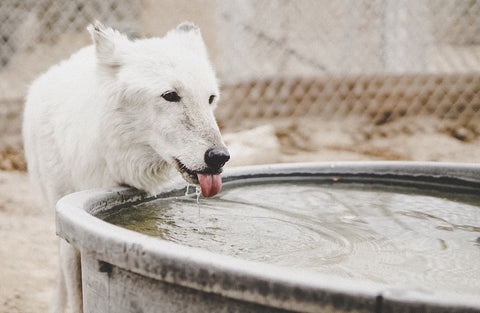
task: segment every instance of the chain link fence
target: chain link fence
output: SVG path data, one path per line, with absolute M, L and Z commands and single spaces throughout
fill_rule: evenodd
M 225 35 L 229 54 L 227 58 L 228 65 L 222 64 L 222 76 L 228 83 L 227 94 L 235 111 L 227 107 L 219 115 L 221 119 L 232 120 L 229 116 L 235 114 L 233 120 L 263 116 L 270 118 L 282 116 L 320 116 L 324 118 L 356 116 L 378 125 L 389 122 L 399 117 L 426 114 L 467 126 L 477 135 L 479 131 L 473 121 L 478 121 L 480 106 L 480 31 L 480 2 L 459 0 L 450 1 L 380 0 L 365 1 L 345 0 L 341 1 L 303 1 L 233 2 L 222 13 L 223 20 L 234 32 L 232 36 Z
M 191 20 L 200 25 L 222 84 L 222 103 L 217 112 L 220 126 L 233 129 L 245 126 L 245 120 L 253 121 L 298 117 L 314 117 L 325 120 L 335 119 L 341 122 L 353 118 L 367 125 L 383 125 L 404 117 L 431 116 L 452 129 L 452 134 L 461 140 L 477 138 L 480 133 L 480 73 L 480 0 L 339 0 L 335 1 L 281 0 L 258 1 L 252 0 L 205 0 L 200 3 L 183 0 L 177 1 L 134 0 L 130 1 L 106 0 L 1 0 L 0 5 L 0 119 L 2 132 L 18 133 L 22 103 L 29 84 L 37 75 L 91 41 L 84 27 L 96 19 L 130 34 L 145 36 L 162 36 L 167 30 L 183 20 Z

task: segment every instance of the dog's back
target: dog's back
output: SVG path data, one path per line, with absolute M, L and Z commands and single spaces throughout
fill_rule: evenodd
M 96 187 L 94 182 L 98 181 L 99 173 L 94 171 L 86 173 L 84 163 L 89 159 L 93 159 L 97 150 L 93 145 L 97 136 L 95 119 L 99 117 L 99 108 L 94 105 L 98 103 L 95 85 L 95 61 L 94 48 L 90 46 L 79 51 L 69 59 L 53 67 L 33 82 L 28 93 L 25 106 L 23 128 L 24 145 L 29 174 L 34 185 L 40 188 L 40 193 L 44 198 L 45 205 L 51 210 L 61 196 L 76 191 L 75 181 L 90 181 L 84 185 L 87 189 Z

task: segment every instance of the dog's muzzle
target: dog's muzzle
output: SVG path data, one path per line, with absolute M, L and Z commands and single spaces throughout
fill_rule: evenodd
M 192 170 L 186 167 L 180 160 L 175 158 L 176 167 L 187 182 L 200 185 L 203 196 L 207 198 L 216 195 L 221 190 L 222 182 L 221 174 L 223 165 L 230 159 L 230 155 L 228 151 L 225 147 L 215 147 L 207 150 L 204 155 L 204 160 L 207 166 L 204 169 L 197 171 Z

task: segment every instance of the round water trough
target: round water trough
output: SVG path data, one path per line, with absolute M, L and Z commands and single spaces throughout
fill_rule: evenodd
M 304 224 L 311 230 L 325 237 L 304 236 L 306 240 L 290 245 L 297 248 L 304 245 L 314 252 L 313 256 L 293 256 L 293 261 L 306 266 L 292 266 L 253 254 L 250 258 L 234 253 L 221 253 L 230 249 L 228 239 L 214 249 L 207 249 L 201 244 L 190 243 L 188 233 L 184 243 L 167 241 L 173 230 L 163 239 L 114 225 L 103 220 L 121 211 L 127 212 L 151 203 L 197 204 L 198 210 L 180 210 L 188 217 L 200 218 L 198 223 L 221 219 L 222 208 L 214 212 L 202 213 L 215 199 L 200 199 L 198 204 L 193 194 L 186 195 L 185 183 L 178 181 L 167 191 L 154 197 L 126 188 L 85 191 L 66 196 L 57 203 L 57 234 L 81 251 L 84 312 L 350 312 L 480 312 L 479 264 L 475 258 L 480 252 L 480 166 L 476 164 L 458 164 L 403 162 L 356 163 L 318 163 L 257 166 L 229 170 L 224 172 L 224 189 L 217 198 L 227 200 L 233 207 L 225 206 L 226 216 L 240 203 L 247 212 L 249 206 L 267 207 L 272 194 L 258 194 L 263 185 L 279 185 L 278 195 L 287 195 L 286 199 L 292 200 L 294 213 L 287 212 L 289 224 L 294 224 L 300 213 L 311 210 L 295 203 L 305 200 L 315 210 L 319 202 L 329 199 L 327 204 L 318 206 L 326 211 L 314 215 L 319 224 Z M 432 231 L 442 231 L 441 235 L 432 235 L 426 230 L 427 245 L 438 246 L 432 258 L 434 264 L 423 275 L 413 272 L 420 281 L 413 286 L 402 280 L 417 264 L 431 263 L 430 259 L 423 257 L 425 246 L 421 238 L 407 237 L 402 231 L 381 242 L 369 235 L 351 239 L 338 239 L 330 226 L 339 231 L 358 228 L 364 231 L 368 225 L 377 223 L 374 233 L 381 236 L 398 226 L 410 229 L 416 227 L 408 223 L 412 219 L 419 222 L 418 228 L 427 229 L 431 220 L 434 224 Z M 341 195 L 368 211 L 372 206 L 360 204 L 374 200 L 377 212 L 386 211 L 382 204 L 386 198 L 369 195 L 376 190 L 388 194 L 388 199 L 398 202 L 407 199 L 391 216 L 395 223 L 391 225 L 375 213 L 369 219 L 356 211 L 343 212 L 352 208 Z M 301 230 L 295 234 L 295 227 L 287 229 L 274 225 L 264 231 L 281 233 L 282 240 L 303 238 Z M 321 198 L 314 198 L 288 191 L 290 187 L 304 184 Z M 222 236 L 234 234 L 236 225 L 261 224 L 248 215 L 223 232 Z M 448 253 L 467 262 L 458 268 L 448 263 L 436 263 Z M 253 191 L 259 198 L 239 201 L 234 191 L 244 189 L 248 199 Z M 332 242 L 341 246 L 347 253 L 328 254 L 327 249 Z M 436 210 L 441 211 L 443 197 L 453 205 L 444 215 L 435 214 Z M 375 258 L 371 260 L 361 252 L 366 247 L 374 247 Z M 405 271 L 390 282 L 388 278 L 396 274 L 390 270 L 402 265 Z M 262 241 L 263 232 L 250 230 L 250 236 Z M 455 282 L 460 272 L 472 282 Z M 404 250 L 403 242 L 414 242 L 411 250 Z M 289 244 L 274 244 L 275 250 L 280 251 Z M 369 268 L 368 279 L 362 279 L 362 271 Z M 165 221 L 161 219 L 153 223 L 165 232 L 161 225 Z M 269 215 L 261 220 L 283 220 Z M 241 237 L 249 230 L 242 227 L 238 232 Z M 315 250 L 315 244 L 325 246 L 325 256 L 322 249 Z M 195 230 L 195 237 L 207 233 Z M 178 213 L 167 211 L 169 218 Z M 313 225 L 323 228 L 321 232 L 315 230 Z M 182 230 L 180 222 L 173 228 Z M 407 208 L 410 204 L 416 206 L 412 211 Z M 218 242 L 219 237 L 208 236 Z M 322 188 L 317 192 L 311 188 Z M 397 251 L 391 256 L 393 247 Z

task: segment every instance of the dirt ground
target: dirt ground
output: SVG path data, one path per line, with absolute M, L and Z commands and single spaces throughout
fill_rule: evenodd
M 354 121 L 330 122 L 311 120 L 285 120 L 261 125 L 248 131 L 226 134 L 225 139 L 231 151 L 232 159 L 230 166 L 267 163 L 322 161 L 358 161 L 391 160 L 458 162 L 469 162 L 476 163 L 480 161 L 480 140 L 476 129 L 447 123 L 432 119 L 394 121 L 385 125 L 367 126 L 356 125 Z M 43 213 L 29 183 L 20 151 L 11 151 L 0 155 L 0 313 L 31 313 L 46 312 L 50 301 L 57 263 L 57 240 L 55 234 L 53 217 Z
M 0 171 L 0 297 L 0 313 L 26 313 L 47 312 L 54 280 L 57 257 L 55 231 L 53 218 L 45 215 L 40 209 L 35 195 L 30 191 L 31 187 L 26 172 L 16 171 Z

